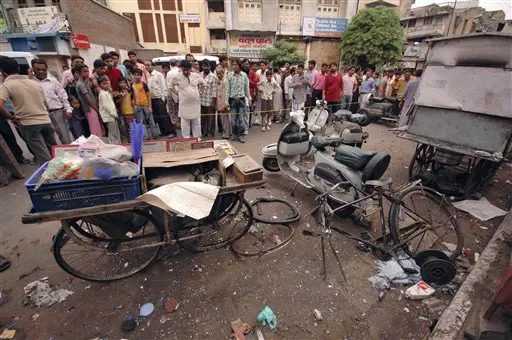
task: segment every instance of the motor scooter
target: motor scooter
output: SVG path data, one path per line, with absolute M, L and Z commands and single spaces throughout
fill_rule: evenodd
M 401 110 L 399 104 L 399 99 L 392 97 L 371 97 L 369 100 L 369 105 L 364 108 L 360 109 L 356 114 L 359 118 L 361 122 L 361 126 L 365 126 L 371 123 L 372 121 L 383 120 L 395 122 L 398 122 L 400 115 Z
M 331 137 L 313 136 L 308 130 L 304 120 L 304 111 L 295 111 L 290 114 L 291 121 L 284 126 L 277 143 L 269 144 L 262 149 L 262 167 L 268 171 L 275 172 L 280 171 L 300 185 L 320 193 L 328 192 L 334 185 L 339 184 L 336 190 L 331 192 L 328 198 L 335 205 L 345 204 L 356 200 L 358 196 L 356 188 L 363 190 L 364 182 L 379 179 L 384 173 L 389 165 L 391 157 L 388 153 L 369 151 L 350 145 L 345 145 L 343 137 Z M 312 169 L 307 167 L 305 163 L 301 161 L 302 157 L 310 152 L 313 146 L 314 165 Z M 337 212 L 341 215 L 346 216 L 351 214 L 355 208 L 351 207 Z

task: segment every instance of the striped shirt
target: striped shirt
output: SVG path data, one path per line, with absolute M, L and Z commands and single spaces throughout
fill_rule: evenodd
M 238 73 L 230 72 L 228 75 L 227 81 L 226 102 L 227 104 L 229 102 L 229 98 L 250 98 L 249 89 L 249 81 L 247 75 L 243 72 Z
M 201 78 L 203 78 L 205 85 L 203 92 L 200 97 L 201 106 L 206 106 L 206 107 L 210 106 L 212 102 L 212 98 L 216 98 L 217 96 L 217 87 L 218 79 L 216 75 L 211 72 L 209 72 L 206 76 L 203 71 L 202 73 L 201 71 Z

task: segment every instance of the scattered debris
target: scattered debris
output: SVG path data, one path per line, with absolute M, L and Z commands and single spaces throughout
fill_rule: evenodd
M 475 263 L 478 262 L 479 258 L 480 258 L 480 254 L 476 252 L 474 254 L 474 261 Z
M 167 313 L 171 313 L 177 310 L 179 306 L 179 302 L 177 299 L 173 298 L 170 298 L 166 300 L 164 307 Z
M 407 307 L 404 307 L 403 310 L 404 311 L 407 313 L 411 312 L 410 311 Z
M 256 332 L 255 330 L 257 336 L 257 340 L 265 340 L 263 336 L 262 331 L 258 328 L 256 328 Z
M 453 202 L 453 206 L 460 210 L 467 212 L 481 221 L 486 221 L 498 216 L 503 216 L 507 214 L 507 212 L 497 207 L 492 204 L 484 197 L 479 200 L 466 200 L 454 203 Z
M 389 289 L 391 283 L 398 284 L 414 284 L 421 280 L 419 267 L 416 264 L 413 259 L 407 258 L 409 259 L 401 259 L 402 266 L 409 269 L 417 271 L 415 274 L 411 274 L 405 273 L 401 266 L 400 266 L 395 258 L 386 262 L 382 261 L 378 261 L 379 270 L 378 274 L 373 276 L 368 279 L 377 290 L 381 291 L 385 289 Z
M 385 295 L 385 292 L 384 291 L 380 291 L 379 293 L 378 300 L 380 302 L 382 302 Z
M 14 338 L 16 331 L 17 330 L 11 330 L 6 328 L 0 335 L 0 339 L 10 339 Z
M 314 309 L 313 313 L 316 320 L 318 321 L 322 321 L 323 319 L 322 313 L 317 309 Z
M 456 250 L 457 246 L 457 245 L 451 243 L 443 242 L 442 243 L 450 252 L 454 252 Z
M 32 321 L 36 321 L 40 316 L 39 313 L 35 313 L 37 314 L 32 315 Z
M 270 330 L 275 330 L 277 327 L 277 319 L 274 313 L 270 308 L 270 307 L 266 306 L 259 314 L 257 318 L 257 322 L 258 321 L 264 326 L 268 326 L 272 329 Z
M 140 316 L 146 317 L 147 316 L 151 315 L 153 312 L 155 307 L 154 306 L 152 303 L 147 303 L 143 305 L 142 305 L 140 309 Z
M 137 324 L 136 320 L 133 318 L 130 317 L 123 321 L 123 322 L 121 326 L 122 331 L 126 333 L 129 332 L 133 331 L 136 328 Z
M 484 230 L 488 230 L 488 228 L 484 226 L 480 226 L 479 225 L 480 229 Z
M 426 283 L 423 281 L 421 281 L 416 284 L 410 287 L 405 291 L 405 295 L 408 299 L 415 300 L 421 300 L 427 298 L 431 296 L 435 293 L 435 290 Z
M 8 322 L 7 327 L 10 331 L 11 330 L 15 329 L 16 325 L 16 323 L 17 322 L 13 321 L 9 323 Z
M 85 287 L 84 289 L 86 290 L 91 288 L 91 285 L 90 284 L 86 286 Z
M 24 289 L 25 294 L 29 300 L 32 304 L 38 307 L 42 306 L 45 307 L 51 307 L 54 303 L 59 302 L 59 303 L 67 299 L 68 295 L 69 296 L 75 293 L 64 289 L 53 290 L 48 283 L 48 278 L 46 277 L 39 280 L 30 283 L 25 286 Z
M 166 319 L 165 315 L 161 317 L 160 320 L 160 324 L 164 324 L 167 320 L 167 317 Z
M 9 295 L 5 292 L 0 292 L 0 306 L 8 302 L 10 299 Z
M 434 297 L 430 297 L 430 298 L 423 300 L 422 303 L 425 304 L 431 313 L 438 314 L 442 313 L 446 307 L 446 306 L 445 302 L 441 300 Z
M 243 323 L 240 319 L 238 319 L 234 321 L 231 321 L 231 327 L 233 331 L 233 333 L 231 337 L 231 339 L 238 340 L 245 340 L 245 334 L 246 334 L 250 331 L 250 327 L 247 323 Z
M 41 267 L 37 266 L 28 272 L 20 275 L 18 279 L 20 280 L 33 274 L 40 270 L 40 268 Z

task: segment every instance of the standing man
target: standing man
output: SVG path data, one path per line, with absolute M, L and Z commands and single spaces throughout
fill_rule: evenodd
M 393 88 L 396 93 L 397 98 L 399 101 L 401 106 L 403 104 L 405 89 L 407 85 L 411 78 L 411 74 L 407 71 L 404 75 L 400 77 L 395 79 L 393 83 Z
M 217 70 L 216 74 L 218 79 L 217 92 L 217 108 L 221 123 L 223 133 L 222 138 L 227 139 L 231 138 L 231 121 L 230 116 L 228 112 L 228 106 L 225 102 L 227 87 L 227 77 L 225 73 L 223 68 Z
M 273 105 L 274 93 L 278 91 L 280 87 L 276 81 L 272 77 L 272 73 L 269 69 L 265 74 L 265 78 L 261 79 L 258 85 L 259 89 L 261 92 L 262 109 L 261 114 L 261 130 L 264 132 L 270 130 L 271 122 L 273 114 L 274 109 Z
M 341 102 L 342 109 L 349 110 L 352 103 L 353 96 L 356 89 L 357 80 L 355 76 L 355 67 L 351 66 L 343 77 L 343 96 Z
M 186 60 L 181 63 L 181 73 L 175 76 L 172 81 L 173 88 L 169 89 L 179 97 L 179 116 L 181 119 L 181 130 L 183 138 L 189 138 L 192 137 L 190 133 L 192 129 L 192 136 L 200 139 L 201 135 L 200 108 L 200 94 L 203 90 L 204 82 L 199 74 L 191 72 L 192 64 Z
M 115 51 L 110 51 L 109 54 L 111 55 L 113 62 L 114 65 L 113 66 L 121 71 L 123 77 L 126 78 L 128 77 L 128 72 L 125 66 L 124 65 L 119 63 L 120 55 Z M 118 87 L 114 88 L 117 89 L 117 88 Z
M 232 69 L 233 71 L 228 74 L 227 88 L 225 102 L 230 108 L 232 127 L 232 140 L 237 140 L 242 143 L 246 143 L 246 137 L 248 133 L 249 125 L 249 119 L 248 108 L 250 104 L 249 81 L 246 73 L 241 71 L 242 63 L 237 59 L 232 60 Z
M 99 115 L 99 106 L 91 83 L 89 79 L 89 70 L 87 66 L 82 63 L 74 68 L 80 77 L 76 84 L 76 92 L 82 109 L 86 116 L 88 122 L 90 133 L 100 137 L 104 137 L 104 130 Z
M 167 109 L 172 123 L 176 130 L 180 128 L 180 119 L 178 115 L 178 96 L 170 90 L 174 87 L 173 86 L 172 82 L 175 76 L 176 76 L 180 73 L 180 69 L 177 65 L 177 60 L 171 58 L 170 63 L 171 67 L 169 71 L 166 76 L 166 82 L 167 88 L 169 92 L 167 99 Z
M 372 76 L 372 70 L 368 68 L 365 72 L 365 77 L 361 85 L 360 90 L 360 94 L 359 98 L 361 107 L 362 108 L 366 107 L 369 103 L 369 100 L 374 90 L 374 80 Z
M 410 114 L 414 101 L 414 97 L 420 83 L 422 74 L 422 70 L 418 69 L 416 72 L 416 78 L 408 82 L 405 89 L 404 94 L 404 101 L 400 116 L 399 123 L 399 128 L 407 125 Z
M 150 91 L 152 110 L 155 123 L 159 125 L 161 136 L 167 136 L 168 138 L 172 138 L 176 137 L 176 132 L 170 118 L 169 114 L 167 113 L 165 100 L 167 95 L 167 85 L 163 74 L 154 69 L 154 65 L 152 61 L 145 61 L 145 66 L 149 73 L 148 86 Z
M 19 128 L 35 157 L 38 164 L 42 164 L 51 159 L 51 152 L 52 146 L 57 144 L 55 138 L 55 131 L 52 125 L 47 109 L 44 96 L 44 92 L 41 87 L 24 75 L 19 75 L 19 67 L 17 61 L 11 58 L 0 58 L 0 69 L 5 81 L 0 87 L 0 115 L 16 124 Z M 4 107 L 5 102 L 11 100 L 14 108 L 14 114 L 9 113 Z
M 293 89 L 293 93 L 292 110 L 294 111 L 304 109 L 306 102 L 308 87 L 310 85 L 310 81 L 304 72 L 304 64 L 300 63 L 297 67 L 297 73 L 293 77 L 291 82 L 291 86 Z
M 149 77 L 149 73 L 146 69 L 144 64 L 138 62 L 136 53 L 133 51 L 129 51 L 128 54 L 129 59 L 133 67 L 142 71 L 142 79 L 141 77 L 142 82 L 146 83 L 147 84 Z
M 210 62 L 206 59 L 201 62 L 202 68 L 201 77 L 204 83 L 204 89 L 201 94 L 200 98 L 201 104 L 201 128 L 203 137 L 207 137 L 209 136 L 214 137 L 215 131 L 215 112 L 217 97 L 217 88 L 218 78 L 211 70 Z
M 71 142 L 68 119 L 72 118 L 72 109 L 69 102 L 67 93 L 59 82 L 53 78 L 48 78 L 48 67 L 46 61 L 41 59 L 34 59 L 31 63 L 34 70 L 35 77 L 32 79 L 43 89 L 46 102 L 48 106 L 49 116 L 60 140 L 61 144 L 70 144 Z
M 216 73 L 221 69 L 223 70 L 225 77 L 228 71 L 228 57 L 225 55 L 219 57 L 219 65 L 217 65 L 216 69 Z
M 293 95 L 293 89 L 291 86 L 292 79 L 296 71 L 295 67 L 291 67 L 289 71 L 289 74 L 284 81 L 284 89 L 286 104 L 285 117 L 283 117 L 283 120 L 287 122 L 288 121 L 290 117 L 289 118 L 290 111 L 292 107 Z
M 327 63 L 323 63 L 320 72 L 315 72 L 317 73 L 313 76 L 312 83 L 311 106 L 315 106 L 316 102 L 316 100 L 321 100 L 323 97 L 323 93 L 325 89 L 325 82 L 329 68 Z
M 387 97 L 392 97 L 394 89 L 393 88 L 393 84 L 395 80 L 395 71 L 396 70 L 392 69 L 388 71 L 388 80 L 386 86 L 384 90 L 384 96 Z
M 110 84 L 111 88 L 111 92 L 115 91 L 119 88 L 118 81 L 119 78 L 123 77 L 123 75 L 120 69 L 116 68 L 115 65 L 114 59 L 110 53 L 103 53 L 101 56 L 102 61 L 104 62 L 106 66 L 106 71 L 105 69 L 104 75 L 108 77 Z
M 69 69 L 63 72 L 61 78 L 61 84 L 65 90 L 66 88 L 67 90 L 68 85 L 74 81 L 74 76 L 72 72 L 72 68 L 80 64 L 84 64 L 84 60 L 81 56 L 77 55 L 73 55 L 72 57 L 71 55 L 71 69 Z
M 311 86 L 313 84 L 313 80 L 315 76 L 318 72 L 316 69 L 316 61 L 314 60 L 309 60 L 308 63 L 308 69 L 306 73 L 306 74 L 311 85 L 308 87 L 307 97 L 306 104 L 309 108 L 308 111 L 312 109 L 310 108 L 314 106 L 314 101 L 312 101 L 312 97 L 313 87 Z
M 329 65 L 330 67 L 330 74 L 326 77 L 325 88 L 324 96 L 326 101 L 327 101 L 328 105 L 333 113 L 340 109 L 340 100 L 343 89 L 343 85 L 342 76 L 339 71 L 338 73 L 337 64 L 333 62 Z

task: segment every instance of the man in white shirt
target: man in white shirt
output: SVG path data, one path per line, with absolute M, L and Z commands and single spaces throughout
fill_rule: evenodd
M 169 115 L 166 110 L 166 106 L 165 102 L 168 90 L 165 78 L 163 74 L 154 69 L 153 61 L 149 61 L 145 61 L 145 67 L 149 73 L 148 86 L 151 96 L 151 103 L 155 122 L 159 127 L 162 136 L 173 138 L 177 136 Z
M 61 84 L 54 78 L 48 76 L 48 67 L 46 61 L 41 59 L 35 59 L 31 62 L 35 77 L 31 78 L 43 89 L 48 108 L 50 118 L 59 138 L 61 144 L 70 144 L 72 140 L 71 141 L 68 119 L 72 117 L 72 109 L 66 92 Z
M 289 71 L 290 74 L 285 78 L 284 83 L 284 89 L 286 104 L 285 117 L 283 117 L 285 121 L 289 121 L 289 114 L 292 106 L 293 94 L 293 89 L 291 86 L 291 82 L 294 74 L 295 74 L 296 69 L 295 67 L 291 67 Z
M 346 74 L 342 77 L 343 83 L 343 95 L 341 100 L 341 104 L 342 108 L 346 110 L 350 110 L 350 107 L 352 103 L 353 95 L 356 89 L 357 81 L 355 75 L 354 76 L 355 71 L 355 67 L 351 66 L 348 70 Z
M 176 75 L 180 74 L 180 70 L 178 66 L 177 67 L 178 62 L 174 59 L 170 59 L 170 65 L 171 67 L 169 71 L 166 76 L 166 82 L 168 91 L 167 102 L 167 109 L 172 123 L 176 128 L 180 128 L 180 119 L 178 115 L 178 96 L 170 90 L 173 88 L 172 81 Z

